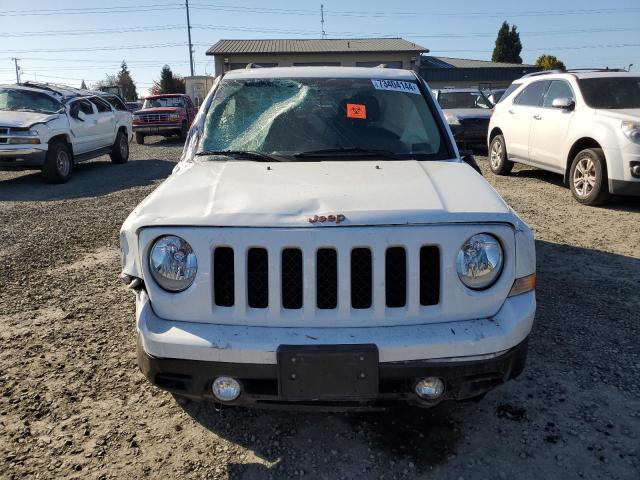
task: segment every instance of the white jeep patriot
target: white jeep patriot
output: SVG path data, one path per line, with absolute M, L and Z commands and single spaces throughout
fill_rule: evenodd
M 181 158 L 172 175 L 132 212 L 121 230 L 122 279 L 135 291 L 139 366 L 151 383 L 181 396 L 232 405 L 337 408 L 380 408 L 398 400 L 429 407 L 443 400 L 476 398 L 522 372 L 535 311 L 535 252 L 532 232 L 474 169 L 461 160 L 447 124 L 426 83 L 411 71 L 377 68 L 297 67 L 236 70 L 216 79 L 192 126 Z

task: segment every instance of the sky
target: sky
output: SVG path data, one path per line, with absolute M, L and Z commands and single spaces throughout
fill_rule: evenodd
M 212 74 L 213 60 L 204 53 L 219 39 L 248 38 L 321 38 L 320 5 L 324 5 L 326 38 L 351 38 L 400 36 L 428 48 L 433 55 L 490 60 L 497 32 L 503 20 L 516 24 L 523 44 L 523 63 L 533 63 L 543 53 L 555 55 L 569 68 L 604 67 L 619 68 L 634 64 L 631 70 L 640 71 L 640 0 L 539 0 L 534 2 L 458 0 L 451 2 L 429 0 L 394 2 L 387 0 L 322 0 L 318 1 L 302 0 L 189 0 L 196 74 Z M 121 60 L 126 60 L 140 95 L 145 95 L 165 63 L 177 74 L 189 76 L 185 0 L 82 0 L 0 0 L 0 83 L 15 83 L 14 57 L 18 57 L 23 80 L 35 80 L 79 86 L 83 78 L 89 86 L 106 75 L 117 73 Z

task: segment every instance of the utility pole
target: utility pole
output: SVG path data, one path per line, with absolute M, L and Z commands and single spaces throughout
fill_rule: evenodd
M 19 84 L 20 82 L 20 68 L 18 64 L 19 58 L 15 58 L 15 57 L 11 59 L 13 60 L 15 65 L 16 79 L 16 83 Z
M 189 12 L 189 5 L 188 0 L 185 0 L 186 14 L 187 18 L 188 38 L 189 47 L 190 67 L 191 76 L 194 76 L 193 52 L 192 47 L 191 34 L 191 30 Z
M 326 38 L 326 34 L 324 28 L 324 17 L 323 4 L 321 4 L 321 38 L 324 39 Z

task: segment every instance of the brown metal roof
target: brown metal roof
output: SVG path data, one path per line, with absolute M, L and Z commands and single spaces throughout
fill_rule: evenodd
M 495 62 L 480 60 L 457 58 L 434 56 L 425 56 L 423 59 L 423 63 L 426 67 L 447 68 L 511 68 L 534 67 L 536 65 L 507 63 L 503 62 Z
M 295 53 L 358 52 L 429 52 L 427 48 L 401 38 L 368 38 L 366 39 L 273 39 L 251 40 L 220 40 L 207 51 L 206 55 L 235 54 L 278 53 Z

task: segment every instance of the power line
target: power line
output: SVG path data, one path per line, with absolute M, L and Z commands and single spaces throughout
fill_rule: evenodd
M 102 7 L 70 8 L 27 10 L 14 10 L 0 11 L 0 16 L 42 16 L 65 15 L 109 14 L 114 13 L 127 13 L 155 11 L 177 10 L 183 7 L 177 3 L 166 3 L 164 4 L 153 4 L 129 6 L 124 5 L 120 6 Z
M 144 32 L 170 30 L 175 30 L 183 27 L 179 25 L 160 25 L 158 26 L 122 28 L 103 29 L 67 30 L 25 31 L 20 32 L 0 33 L 0 37 L 21 37 L 44 36 L 71 36 L 84 35 L 103 34 L 126 33 Z
M 153 44 L 131 45 L 109 46 L 90 47 L 68 48 L 37 49 L 26 50 L 12 50 L 13 53 L 33 53 L 37 52 L 41 53 L 52 52 L 83 52 L 106 51 L 135 50 L 139 49 L 162 48 L 185 46 L 185 42 L 179 42 L 177 43 Z

